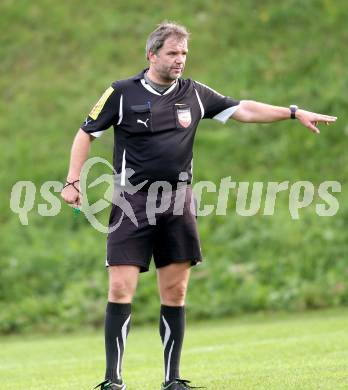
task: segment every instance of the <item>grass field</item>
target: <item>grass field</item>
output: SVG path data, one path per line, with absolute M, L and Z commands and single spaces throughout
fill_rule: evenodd
M 77 130 L 101 94 L 113 81 L 134 75 L 146 66 L 144 47 L 147 35 L 165 18 L 185 24 L 192 33 L 184 77 L 198 80 L 235 99 L 250 99 L 286 107 L 294 102 L 302 108 L 338 116 L 337 124 L 323 128 L 318 138 L 293 120 L 267 124 L 247 124 L 231 121 L 225 126 L 215 121 L 202 121 L 197 132 L 194 148 L 193 182 L 212 181 L 219 189 L 221 180 L 229 177 L 236 183 L 249 182 L 248 207 L 250 202 L 252 185 L 257 182 L 264 183 L 260 211 L 253 217 L 238 216 L 236 206 L 239 186 L 229 192 L 227 215 L 216 215 L 218 192 L 203 191 L 203 205 L 214 205 L 214 213 L 198 219 L 204 262 L 194 273 L 190 288 L 191 318 L 248 313 L 258 310 L 300 310 L 348 305 L 348 152 L 348 76 L 347 69 L 348 13 L 347 0 L 294 0 L 196 1 L 82 0 L 66 1 L 44 0 L 1 0 L 0 5 L 1 24 L 0 47 L 0 91 L 3 103 L 0 107 L 0 334 L 13 332 L 76 330 L 102 321 L 107 281 L 105 270 L 105 235 L 97 232 L 83 215 L 75 219 L 71 210 L 58 196 L 61 211 L 54 217 L 41 217 L 39 207 L 51 207 L 40 191 L 42 185 L 49 181 L 65 182 L 73 139 Z M 263 215 L 268 182 L 286 182 L 291 186 L 301 181 L 310 181 L 315 189 L 312 204 L 299 210 L 299 220 L 292 219 L 289 209 L 290 191 L 281 191 L 276 198 L 274 216 Z M 156 273 L 151 271 L 139 287 L 134 308 L 138 310 L 137 321 L 145 323 L 158 316 L 154 296 L 157 292 Z M 28 213 L 28 226 L 22 226 L 18 215 L 10 207 L 12 188 L 19 181 L 31 181 L 36 187 L 33 206 Z M 318 217 L 316 206 L 327 204 L 319 195 L 319 185 L 325 181 L 339 181 L 343 191 L 331 195 L 339 201 L 338 213 L 331 217 Z M 100 139 L 94 142 L 89 155 L 112 161 L 114 134 L 110 128 Z M 106 182 L 87 190 L 90 203 L 102 199 L 107 188 Z M 101 175 L 112 173 L 105 165 L 99 164 L 92 169 L 88 184 Z M 97 220 L 107 225 L 111 206 L 96 215 Z
M 195 385 L 205 385 L 208 389 L 273 390 L 294 389 L 298 390 L 317 389 L 348 389 L 348 309 L 341 309 L 298 314 L 252 315 L 234 319 L 197 323 L 188 325 L 182 362 L 182 377 L 191 379 Z M 102 378 L 104 367 L 103 336 L 101 331 L 97 333 L 86 331 L 81 334 L 49 336 L 13 336 L 1 339 L 0 360 L 0 376 L 1 390 L 91 389 Z M 149 390 L 158 390 L 162 377 L 161 357 L 162 351 L 156 327 L 133 328 L 128 340 L 124 366 L 124 377 L 130 390 L 140 389 Z

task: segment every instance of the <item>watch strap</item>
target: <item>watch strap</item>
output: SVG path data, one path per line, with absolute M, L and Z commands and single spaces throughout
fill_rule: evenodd
M 298 108 L 296 105 L 290 105 L 289 110 L 290 108 L 290 118 L 292 119 L 296 119 L 296 112 Z

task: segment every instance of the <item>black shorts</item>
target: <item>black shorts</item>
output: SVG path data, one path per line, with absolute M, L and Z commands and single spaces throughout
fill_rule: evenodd
M 170 191 L 160 190 L 156 193 L 140 190 L 134 194 L 124 193 L 114 199 L 109 219 L 109 231 L 107 241 L 107 249 L 106 266 L 121 265 L 132 265 L 139 266 L 142 273 L 148 271 L 152 255 L 157 269 L 169 264 L 190 261 L 192 266 L 202 261 L 199 238 L 196 221 L 196 201 L 191 187 L 187 186 Z

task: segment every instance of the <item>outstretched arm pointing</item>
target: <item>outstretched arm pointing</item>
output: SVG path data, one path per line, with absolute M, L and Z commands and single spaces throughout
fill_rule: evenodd
M 286 119 L 290 119 L 290 109 L 286 107 L 275 106 L 250 100 L 242 100 L 240 103 L 238 108 L 231 118 L 241 122 L 254 123 L 268 123 Z M 325 122 L 323 123 L 329 124 L 336 121 L 337 117 L 315 113 L 301 109 L 297 109 L 295 115 L 296 117 L 302 125 L 306 127 L 316 134 L 320 133 L 318 126 L 318 123 Z

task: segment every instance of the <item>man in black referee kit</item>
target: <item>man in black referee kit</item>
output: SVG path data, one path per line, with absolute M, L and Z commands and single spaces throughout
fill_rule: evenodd
M 152 255 L 156 266 L 161 305 L 160 312 L 160 331 L 164 352 L 164 379 L 161 389 L 172 390 L 193 389 L 189 381 L 180 378 L 179 367 L 185 328 L 185 298 L 191 266 L 202 261 L 194 209 L 192 213 L 192 190 L 190 185 L 192 176 L 192 151 L 195 133 L 200 120 L 210 118 L 224 123 L 230 118 L 241 122 L 264 123 L 293 118 L 315 133 L 319 133 L 318 122 L 334 122 L 336 117 L 318 114 L 300 109 L 294 105 L 287 107 L 274 106 L 249 100 L 238 101 L 222 95 L 205 85 L 193 80 L 181 78 L 187 57 L 189 35 L 185 27 L 172 23 L 163 23 L 148 36 L 146 50 L 149 67 L 133 77 L 115 82 L 106 90 L 80 128 L 72 145 L 70 166 L 66 184 L 62 192 L 63 199 L 70 204 L 80 205 L 79 179 L 82 167 L 87 158 L 91 141 L 113 125 L 115 132 L 114 165 L 116 172 L 116 187 L 123 188 L 128 182 L 133 186 L 145 183 L 135 194 L 127 193 L 123 195 L 131 206 L 138 224 L 125 216 L 117 229 L 110 229 L 107 240 L 107 254 L 106 263 L 109 275 L 109 288 L 105 322 L 106 367 L 105 380 L 97 386 L 104 390 L 126 390 L 121 374 L 122 360 L 131 321 L 131 304 L 136 289 L 139 273 L 148 271 Z M 169 206 L 165 211 L 156 214 L 156 223 L 150 223 L 146 208 L 149 188 L 156 188 L 155 206 L 159 205 L 167 193 Z M 123 211 L 116 203 L 112 205 L 108 227 L 115 226 Z M 179 193 L 183 198 L 181 213 L 175 213 L 175 200 Z M 159 186 L 165 182 L 170 186 Z

